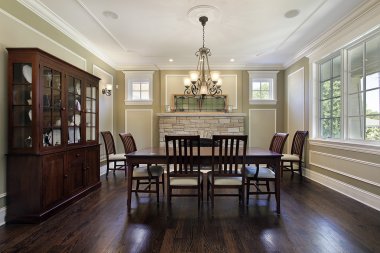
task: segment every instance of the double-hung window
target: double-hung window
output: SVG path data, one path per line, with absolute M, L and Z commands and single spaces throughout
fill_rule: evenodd
M 125 105 L 151 105 L 153 100 L 153 71 L 124 71 L 125 77 Z
M 341 95 L 342 91 L 341 72 L 341 55 L 328 59 L 320 64 L 319 86 L 320 96 L 319 102 L 320 106 L 320 134 L 322 138 L 341 138 L 341 116 L 342 112 L 341 108 Z
M 350 48 L 347 50 L 348 58 L 348 73 L 347 92 L 348 96 L 347 100 L 348 128 L 348 139 L 359 140 L 380 140 L 380 112 L 380 104 L 379 100 L 380 94 L 380 34 Z

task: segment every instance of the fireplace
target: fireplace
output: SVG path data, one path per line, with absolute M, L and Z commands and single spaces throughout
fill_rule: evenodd
M 158 113 L 159 121 L 160 143 L 161 147 L 165 146 L 165 135 L 200 135 L 201 139 L 201 146 L 211 146 L 212 142 L 211 139 L 213 134 L 221 134 L 238 135 L 245 134 L 244 127 L 245 113 L 177 113 Z

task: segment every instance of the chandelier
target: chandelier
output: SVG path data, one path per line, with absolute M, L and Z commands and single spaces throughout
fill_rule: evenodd
M 210 71 L 208 56 L 211 56 L 211 52 L 210 49 L 205 47 L 205 25 L 208 20 L 207 16 L 201 16 L 199 19 L 202 25 L 203 29 L 203 45 L 195 54 L 198 58 L 198 62 L 196 71 L 190 71 L 189 77 L 184 79 L 184 84 L 185 88 L 184 95 L 209 95 L 213 96 L 222 94 L 222 88 L 221 90 L 222 81 L 219 77 L 219 72 L 214 71 Z M 204 68 L 207 67 L 207 70 Z

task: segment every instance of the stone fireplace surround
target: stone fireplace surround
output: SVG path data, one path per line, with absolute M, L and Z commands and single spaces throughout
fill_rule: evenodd
M 213 134 L 226 134 L 239 135 L 244 134 L 244 121 L 246 114 L 244 113 L 208 113 L 204 112 L 200 113 L 184 113 L 175 112 L 171 113 L 157 113 L 159 120 L 160 146 L 165 147 L 165 135 L 200 135 L 201 138 L 211 138 Z

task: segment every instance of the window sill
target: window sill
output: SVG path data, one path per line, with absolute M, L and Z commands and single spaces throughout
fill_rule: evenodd
M 264 100 L 251 100 L 250 99 L 249 104 L 253 105 L 258 104 L 271 105 L 275 105 L 277 104 L 277 100 L 266 100 L 262 99 Z
M 125 100 L 125 105 L 152 105 L 153 103 L 153 101 L 151 100 L 140 100 L 136 101 L 130 100 Z
M 309 139 L 309 142 L 311 145 L 323 147 L 332 148 L 351 151 L 364 153 L 371 154 L 380 155 L 380 143 L 376 142 L 369 142 L 371 143 L 360 141 L 355 142 L 353 141 L 333 140 L 321 139 L 317 138 L 315 139 Z

